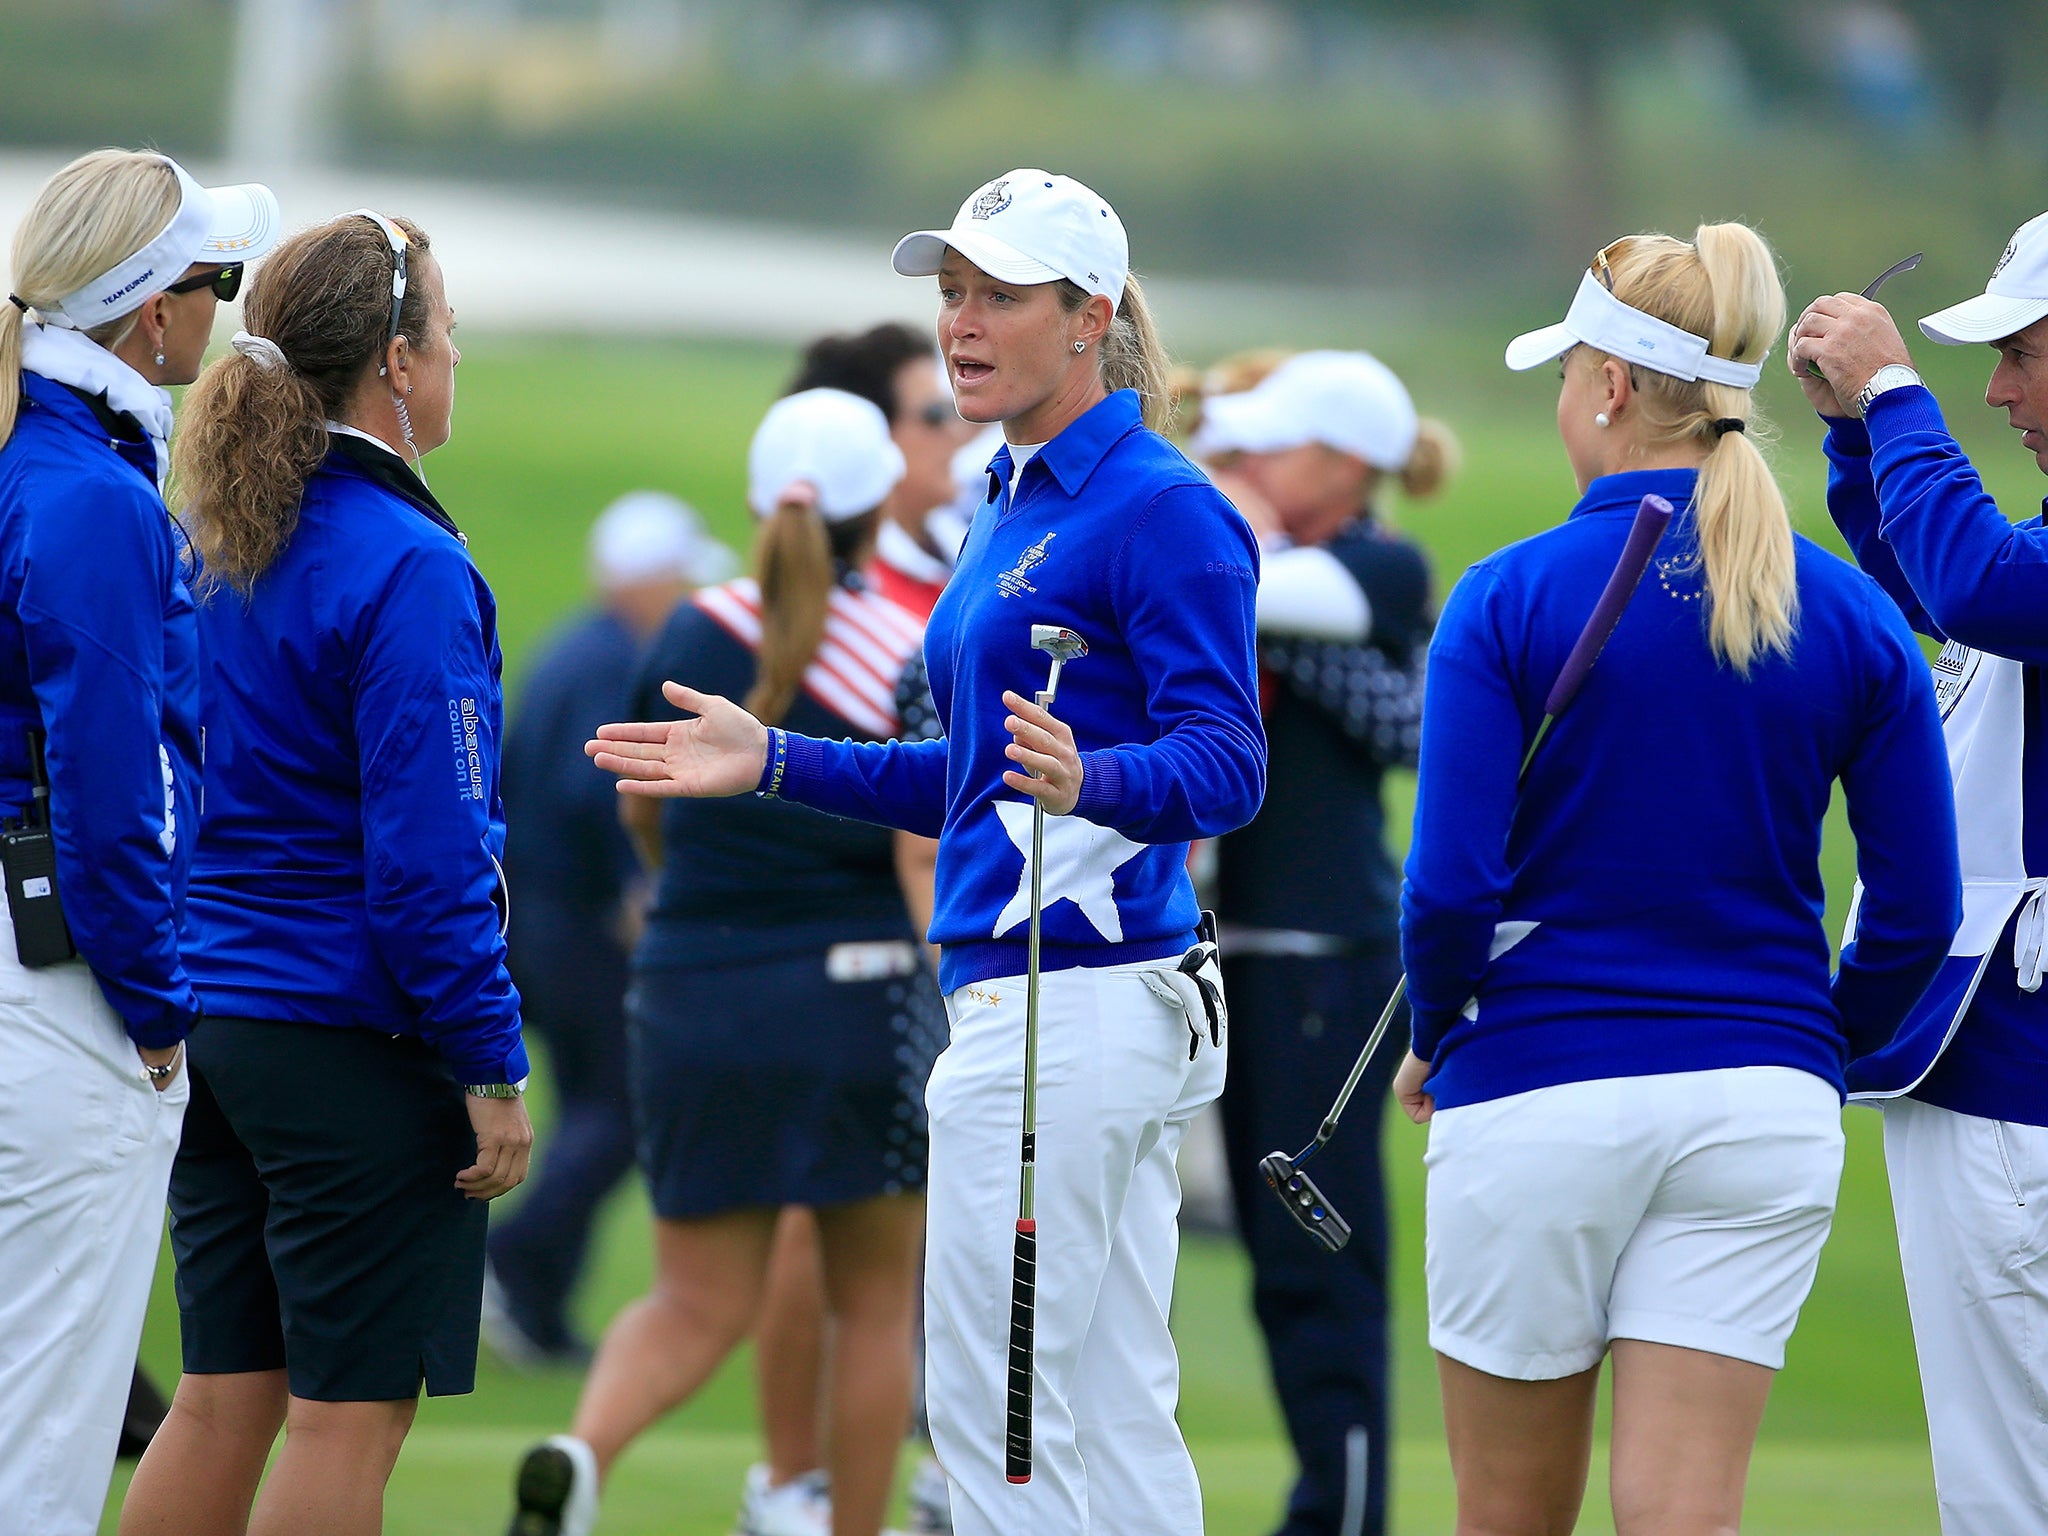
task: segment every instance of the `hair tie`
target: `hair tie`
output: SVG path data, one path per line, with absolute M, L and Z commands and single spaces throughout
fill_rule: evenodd
M 9 293 L 6 298 L 24 314 L 28 312 L 31 306 L 17 294 Z
M 267 338 L 251 334 L 245 330 L 238 330 L 231 339 L 230 345 L 233 351 L 251 360 L 264 369 L 289 369 L 289 364 L 285 355 L 275 342 Z
M 1746 420 L 1739 418 L 1719 418 L 1709 422 L 1709 429 L 1717 441 L 1730 432 L 1739 433 L 1746 432 Z

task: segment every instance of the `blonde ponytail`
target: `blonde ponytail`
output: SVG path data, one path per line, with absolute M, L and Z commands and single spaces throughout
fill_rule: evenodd
M 1124 292 L 1109 329 L 1097 347 L 1098 364 L 1104 387 L 1112 393 L 1130 389 L 1139 395 L 1144 423 L 1154 431 L 1164 432 L 1171 426 L 1177 404 L 1171 363 L 1161 341 L 1137 276 L 1127 275 Z M 1083 308 L 1091 295 L 1072 281 L 1059 279 L 1055 286 L 1062 305 L 1070 314 Z
M 11 249 L 9 291 L 32 309 L 51 309 L 155 240 L 178 214 L 182 193 L 175 169 L 161 155 L 104 148 L 73 160 L 45 183 L 16 231 Z M 17 417 L 25 312 L 0 296 L 0 448 L 10 439 Z M 103 346 L 115 346 L 137 323 L 132 313 L 85 333 Z
M 1637 372 L 1638 396 L 1654 442 L 1699 441 L 1707 450 L 1691 505 L 1698 559 L 1707 592 L 1708 638 L 1715 655 L 1743 675 L 1765 654 L 1790 655 L 1797 619 L 1795 552 L 1787 506 L 1759 444 L 1770 434 L 1750 390 L 1706 381 L 1685 381 L 1644 369 Z M 1773 254 L 1759 233 L 1739 222 L 1700 226 L 1691 245 L 1663 235 L 1638 235 L 1608 248 L 1615 295 L 1627 304 L 1708 339 L 1710 355 L 1742 362 L 1761 362 L 1785 323 L 1785 301 Z
M 1437 419 L 1424 417 L 1419 420 L 1416 439 L 1407 461 L 1399 472 L 1399 481 L 1404 495 L 1411 499 L 1425 499 L 1438 493 L 1462 465 L 1462 451 L 1458 440 L 1448 425 Z
M 834 574 L 831 542 L 823 519 L 808 501 L 785 500 L 762 526 L 755 545 L 756 572 L 761 594 L 762 626 L 755 683 L 743 702 L 746 709 L 767 725 L 779 722 L 793 705 L 804 673 L 823 638 Z

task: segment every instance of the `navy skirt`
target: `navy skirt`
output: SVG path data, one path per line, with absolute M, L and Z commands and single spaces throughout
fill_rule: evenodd
M 921 949 L 906 943 L 864 943 L 718 968 L 637 969 L 627 1001 L 634 1117 L 639 1156 L 657 1215 L 679 1220 L 754 1207 L 823 1206 L 923 1190 L 927 1155 L 924 1086 L 948 1034 L 943 1004 Z

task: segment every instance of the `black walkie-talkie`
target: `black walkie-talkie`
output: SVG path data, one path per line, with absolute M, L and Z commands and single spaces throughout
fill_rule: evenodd
M 44 732 L 32 728 L 28 733 L 31 792 L 24 816 L 0 822 L 0 869 L 4 869 L 7 899 L 19 962 L 30 969 L 51 965 L 74 957 L 76 953 L 57 891 L 57 867 L 49 809 L 50 791 L 44 752 Z

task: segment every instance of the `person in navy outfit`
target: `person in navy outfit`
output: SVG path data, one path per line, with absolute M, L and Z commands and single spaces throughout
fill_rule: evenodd
M 567 1305 L 582 1273 L 593 1221 L 603 1201 L 634 1166 L 624 1008 L 629 948 L 641 920 L 646 884 L 617 812 L 617 795 L 581 752 L 584 739 L 627 700 L 643 649 L 691 590 L 729 577 L 737 561 L 684 503 L 659 491 L 628 492 L 606 508 L 590 530 L 588 559 L 596 601 L 542 642 L 509 720 L 502 785 L 509 831 L 506 870 L 512 900 L 507 949 L 525 1026 L 546 1042 L 557 1111 L 545 1148 L 509 1219 L 492 1222 L 483 1319 L 483 1340 L 514 1365 L 582 1364 L 589 1354 L 570 1324 Z
M 1872 579 L 1793 533 L 1770 469 L 1751 441 L 1759 366 L 1783 323 L 1784 301 L 1770 249 L 1745 225 L 1703 225 L 1692 240 L 1631 235 L 1598 252 L 1564 321 L 1511 342 L 1511 368 L 1561 360 L 1557 426 L 1583 494 L 1566 522 L 1476 563 L 1449 596 L 1429 651 L 1416 823 L 1404 884 L 1402 943 L 1412 1005 L 1412 1051 L 1395 1077 L 1396 1099 L 1429 1127 L 1425 1273 L 1462 1530 L 1569 1530 L 1583 1496 L 1602 1361 L 1613 1357 L 1612 1503 L 1621 1532 L 1735 1530 L 1756 1431 L 1832 1220 L 1844 1152 L 1840 1114 L 1848 1061 L 1886 1045 L 1940 966 L 1961 910 L 1953 812 L 1934 696 L 1906 623 Z M 1649 494 L 1678 510 L 1588 680 L 1521 772 L 1551 691 Z M 1831 981 L 1819 855 L 1832 784 L 1841 783 L 1865 883 L 1853 945 Z
M 185 1376 L 128 1493 L 123 1527 L 159 1533 L 381 1529 L 383 1490 L 420 1398 L 473 1390 L 488 1202 L 523 1180 L 533 1135 L 520 1097 L 528 1068 L 503 935 L 500 664 L 494 600 L 456 525 L 420 477 L 419 459 L 449 438 L 458 352 L 441 269 L 418 228 L 363 209 L 287 239 L 256 276 L 234 349 L 195 384 L 176 461 L 201 560 L 201 701 L 207 780 L 182 944 L 207 1020 L 192 1042 L 193 1096 L 169 1189 Z

